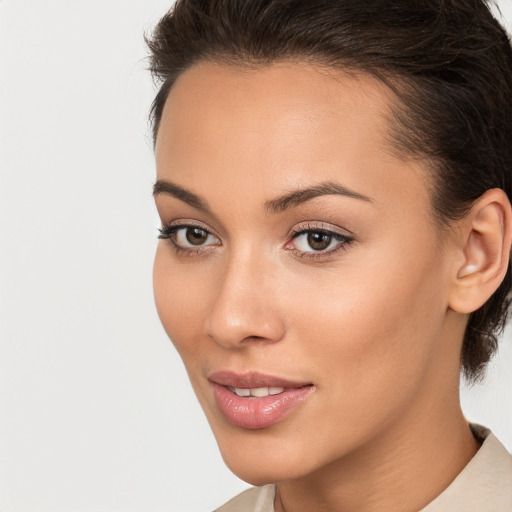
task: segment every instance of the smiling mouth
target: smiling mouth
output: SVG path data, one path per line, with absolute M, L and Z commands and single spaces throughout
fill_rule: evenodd
M 238 427 L 251 430 L 267 428 L 285 419 L 290 413 L 301 405 L 314 389 L 314 385 L 289 381 L 281 378 L 257 373 L 237 374 L 230 372 L 217 372 L 209 376 L 209 380 L 212 387 L 215 401 L 219 410 L 227 421 L 231 424 Z

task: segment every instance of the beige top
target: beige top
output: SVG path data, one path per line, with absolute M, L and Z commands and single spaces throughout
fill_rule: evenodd
M 512 512 L 512 457 L 494 435 L 487 429 L 472 424 L 472 429 L 476 437 L 484 440 L 481 448 L 451 484 L 436 498 L 419 512 Z M 267 485 L 260 487 L 254 487 L 243 492 L 214 512 L 274 512 L 275 485 Z

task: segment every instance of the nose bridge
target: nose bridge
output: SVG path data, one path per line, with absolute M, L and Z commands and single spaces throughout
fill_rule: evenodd
M 219 279 L 218 291 L 205 320 L 205 332 L 218 343 L 228 348 L 235 348 L 246 342 L 255 340 L 271 342 L 278 341 L 284 334 L 284 325 L 276 307 L 274 289 L 272 285 L 272 263 L 266 259 L 261 253 L 249 247 L 245 247 L 231 253 L 224 263 L 225 267 Z

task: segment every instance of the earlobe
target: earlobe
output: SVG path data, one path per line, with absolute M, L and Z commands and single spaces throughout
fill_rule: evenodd
M 491 189 L 482 195 L 474 204 L 460 224 L 461 237 L 459 243 L 458 251 L 460 256 L 455 263 L 453 285 L 449 303 L 451 309 L 461 313 L 470 313 L 481 307 L 500 285 L 507 271 L 510 254 L 510 249 L 512 238 L 512 212 L 510 203 L 505 193 L 500 189 Z

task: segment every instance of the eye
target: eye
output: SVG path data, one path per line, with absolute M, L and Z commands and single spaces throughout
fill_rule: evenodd
M 333 234 L 323 231 L 309 231 L 298 235 L 295 239 L 295 245 L 297 249 L 305 252 L 310 250 L 317 251 L 324 251 L 332 247 L 336 241 Z
M 308 227 L 305 229 L 298 229 L 291 236 L 292 240 L 291 244 L 287 244 L 286 248 L 294 251 L 302 257 L 313 258 L 317 258 L 333 254 L 340 249 L 346 249 L 355 241 L 354 237 L 318 227 Z
M 209 246 L 220 245 L 220 240 L 209 231 L 202 227 L 194 225 L 187 225 L 181 224 L 179 225 L 167 225 L 160 229 L 159 239 L 169 239 L 176 249 L 190 250 L 193 251 Z
M 175 233 L 175 240 L 177 244 L 185 246 L 189 245 L 193 246 L 197 246 L 206 245 L 208 241 L 213 241 L 210 239 L 216 239 L 209 232 L 203 229 L 196 227 L 191 226 L 178 229 Z

